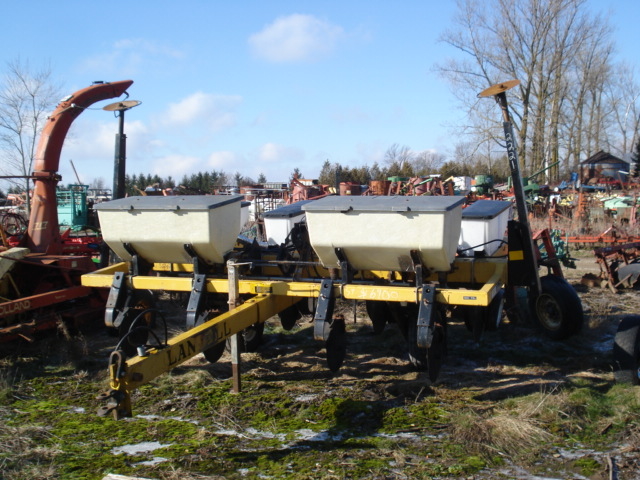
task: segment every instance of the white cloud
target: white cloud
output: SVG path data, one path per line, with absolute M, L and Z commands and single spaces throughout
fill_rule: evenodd
M 287 147 L 273 143 L 266 143 L 259 148 L 258 155 L 258 160 L 262 162 L 269 163 L 283 162 L 300 161 L 304 155 L 302 151 L 293 147 Z
M 178 126 L 182 127 L 197 124 L 205 127 L 210 131 L 218 131 L 235 125 L 236 121 L 236 115 L 235 110 L 242 101 L 242 97 L 237 95 L 217 95 L 200 92 L 196 92 L 176 103 L 170 104 L 167 110 L 161 117 L 161 123 L 165 126 Z
M 155 159 L 152 164 L 150 169 L 152 174 L 157 174 L 162 177 L 172 176 L 176 182 L 180 182 L 185 174 L 188 175 L 195 172 L 202 171 L 202 163 L 201 158 L 193 156 L 176 154 L 172 155 L 168 155 Z
M 238 167 L 244 163 L 242 157 L 231 151 L 220 151 L 218 152 L 214 152 L 210 154 L 206 165 L 211 169 L 216 170 L 222 170 L 227 173 L 242 170 Z
M 134 75 L 141 71 L 145 66 L 167 58 L 175 60 L 184 57 L 182 52 L 174 48 L 156 43 L 143 39 L 134 38 L 132 39 L 122 39 L 114 42 L 109 49 L 109 51 L 98 53 L 85 59 L 80 65 L 79 70 L 89 72 L 99 72 L 104 75 L 113 75 L 121 72 L 127 75 Z
M 311 15 L 297 14 L 280 17 L 260 31 L 250 36 L 248 42 L 253 53 L 259 58 L 269 61 L 279 63 L 315 60 L 330 53 L 344 36 L 344 31 L 341 27 L 320 19 Z

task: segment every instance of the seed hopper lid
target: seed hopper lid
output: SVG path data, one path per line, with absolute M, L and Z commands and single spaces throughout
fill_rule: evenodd
M 353 212 L 442 212 L 451 210 L 461 205 L 466 197 L 456 196 L 382 196 L 331 196 L 310 202 L 302 207 L 306 212 L 340 212 L 344 213 Z
M 278 218 L 289 218 L 303 214 L 304 214 L 303 207 L 304 205 L 315 200 L 303 200 L 297 202 L 274 209 L 263 213 L 263 218 L 267 218 L 271 219 Z
M 514 204 L 508 201 L 490 200 L 479 200 L 462 210 L 462 220 L 472 220 L 489 219 L 494 218 Z
M 138 211 L 151 210 L 174 211 L 182 210 L 187 211 L 210 210 L 229 204 L 242 201 L 245 197 L 242 195 L 188 195 L 184 196 L 132 196 L 101 203 L 94 206 L 95 210 L 104 211 L 116 210 L 119 211 Z

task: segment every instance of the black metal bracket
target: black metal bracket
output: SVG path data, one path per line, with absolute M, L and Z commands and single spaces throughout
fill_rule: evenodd
M 146 272 L 151 269 L 151 264 L 144 259 L 136 252 L 131 243 L 123 243 L 123 248 L 131 255 L 130 268 L 130 274 L 133 276 L 138 276 L 142 274 L 142 272 Z
M 341 280 L 343 285 L 350 283 L 353 278 L 353 269 L 349 263 L 345 253 L 343 249 L 337 246 L 334 250 L 337 257 L 340 263 L 341 276 Z
M 422 285 L 421 296 L 416 328 L 417 328 L 417 333 L 416 337 L 418 347 L 423 348 L 430 348 L 433 338 L 434 329 L 433 320 L 435 317 L 433 310 L 435 304 L 436 288 L 432 285 Z
M 184 244 L 183 247 L 184 249 L 191 258 L 192 259 L 193 269 L 194 274 L 197 275 L 204 271 L 205 262 L 202 260 L 195 250 L 192 244 Z
M 206 297 L 206 274 L 196 274 L 194 276 L 191 293 L 189 299 L 186 310 L 187 314 L 186 319 L 186 328 L 189 329 L 193 328 L 197 325 L 197 321 L 203 310 L 204 300 Z
M 422 288 L 423 284 L 423 271 L 422 262 L 418 251 L 414 250 L 411 250 L 410 253 L 413 264 L 413 268 L 415 275 L 415 282 L 417 288 Z
M 105 325 L 108 327 L 118 328 L 122 322 L 124 317 L 123 313 L 128 295 L 129 291 L 125 283 L 126 275 L 124 272 L 116 272 L 114 275 L 111 288 L 107 300 L 105 308 Z
M 335 297 L 333 289 L 333 281 L 330 279 L 323 279 L 321 283 L 321 288 L 314 318 L 314 339 L 319 340 L 326 341 L 328 337 L 330 329 L 328 327 L 332 321 L 335 302 Z

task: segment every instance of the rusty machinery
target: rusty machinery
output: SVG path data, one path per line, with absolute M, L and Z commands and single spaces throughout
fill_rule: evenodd
M 95 317 L 104 307 L 104 298 L 93 289 L 81 285 L 80 276 L 97 268 L 88 255 L 67 254 L 59 228 L 56 198 L 56 187 L 61 178 L 58 172 L 61 151 L 68 131 L 73 121 L 87 108 L 98 101 L 118 97 L 124 94 L 133 81 L 125 80 L 114 82 L 97 82 L 64 98 L 48 118 L 40 136 L 36 152 L 33 175 L 34 189 L 28 227 L 17 247 L 6 250 L 0 257 L 0 340 L 5 342 L 20 338 L 31 340 L 37 332 L 55 327 L 62 320 L 78 323 Z
M 492 86 L 480 95 L 495 97 L 502 109 L 511 170 L 516 190 L 517 220 L 508 220 L 490 254 L 456 252 L 458 237 L 454 238 L 453 252 L 443 267 L 432 267 L 419 248 L 397 252 L 390 246 L 388 255 L 375 239 L 366 247 L 333 245 L 332 240 L 320 240 L 311 228 L 312 212 L 324 208 L 336 216 L 320 234 L 349 230 L 349 222 L 364 213 L 383 197 L 353 197 L 346 206 L 329 197 L 304 204 L 308 223 L 295 224 L 285 242 L 275 248 L 241 240 L 211 261 L 203 257 L 202 249 L 187 239 L 190 228 L 175 228 L 184 235 L 169 241 L 171 248 L 163 260 L 162 245 L 127 239 L 136 225 L 142 230 L 138 199 L 155 202 L 154 197 L 133 197 L 107 207 L 119 226 L 131 221 L 128 235 L 114 234 L 107 242 L 125 261 L 82 276 L 82 286 L 109 289 L 104 323 L 120 332 L 121 338 L 109 361 L 110 389 L 98 398 L 106 402 L 99 412 L 119 418 L 131 415 L 131 392 L 202 352 L 211 363 L 220 359 L 228 339 L 231 344 L 234 389 L 240 390 L 240 350 L 257 346 L 265 320 L 277 315 L 284 329 L 290 329 L 312 303 L 313 337 L 325 345 L 327 366 L 334 372 L 342 366 L 346 351 L 344 318 L 333 313 L 337 299 L 364 301 L 375 332 L 381 332 L 387 323 L 396 323 L 406 340 L 409 359 L 416 368 L 426 371 L 431 380 L 436 381 L 446 349 L 448 312 L 461 316 L 474 335 L 498 327 L 505 307 L 508 312 L 532 317 L 545 334 L 559 341 L 579 331 L 583 322 L 582 305 L 574 289 L 564 279 L 550 243 L 544 245 L 549 255 L 542 259 L 527 222 L 527 213 L 505 94 L 517 81 Z M 444 205 L 444 211 L 458 211 L 463 200 L 441 197 L 386 197 L 388 215 L 377 224 L 364 220 L 367 233 L 356 232 L 357 239 L 384 234 L 386 243 L 391 236 L 400 243 L 409 232 L 420 237 L 445 226 L 412 226 L 422 206 Z M 165 329 L 153 329 L 149 318 L 164 316 L 145 299 L 153 291 L 178 293 L 188 298 L 184 315 L 186 331 L 169 339 Z M 172 222 L 183 218 L 188 211 L 179 204 L 186 199 L 155 196 L 165 203 L 152 206 L 154 211 L 172 212 Z M 201 201 L 239 203 L 240 198 L 201 197 Z M 374 268 L 380 257 L 389 257 L 393 267 Z M 400 219 L 408 226 L 395 229 L 385 222 Z M 218 224 L 230 228 L 236 222 L 227 219 Z M 540 277 L 538 271 L 545 266 L 550 274 Z M 451 238 L 443 243 L 443 250 L 451 249 Z

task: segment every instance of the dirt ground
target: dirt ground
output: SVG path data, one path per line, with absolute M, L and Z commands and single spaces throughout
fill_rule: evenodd
M 109 472 L 157 479 L 196 478 L 411 478 L 640 479 L 639 387 L 624 387 L 637 402 L 619 426 L 616 401 L 601 408 L 610 416 L 589 413 L 595 401 L 606 402 L 613 383 L 611 350 L 617 326 L 623 316 L 640 312 L 640 296 L 637 290 L 613 291 L 580 283 L 585 274 L 598 275 L 600 270 L 590 251 L 577 252 L 576 269 L 563 270 L 582 300 L 586 321 L 582 332 L 564 342 L 551 341 L 529 326 L 506 322 L 498 331 L 485 333 L 478 343 L 459 321 L 449 325 L 447 355 L 437 382 L 429 382 L 424 372 L 414 371 L 407 359 L 403 339 L 394 325 L 388 325 L 381 335 L 373 335 L 363 305 L 341 305 L 347 321 L 348 344 L 346 360 L 337 374 L 327 371 L 323 346 L 314 341 L 311 317 L 303 317 L 290 333 L 282 330 L 276 318 L 268 321 L 264 344 L 254 353 L 243 354 L 242 373 L 244 392 L 229 398 L 230 356 L 226 352 L 218 363 L 210 364 L 200 355 L 141 389 L 133 398 L 134 419 L 126 421 L 102 420 L 100 428 L 121 433 L 86 433 L 84 437 L 51 440 L 60 451 L 47 457 L 50 475 L 33 476 L 33 460 L 19 467 L 0 454 L 0 478 L 103 478 Z M 72 374 L 77 393 L 65 408 L 82 408 L 83 422 L 92 422 L 89 410 L 98 406 L 91 396 L 106 388 L 106 359 L 113 342 L 99 330 L 82 336 L 82 359 L 78 361 L 78 347 L 68 349 L 75 358 L 49 358 L 59 366 L 71 363 L 73 372 L 59 375 L 41 361 L 31 374 L 18 373 L 28 361 L 5 361 L 0 379 L 14 378 L 8 398 L 0 407 L 0 416 L 6 424 L 0 432 L 0 447 L 8 445 L 9 429 L 28 423 L 43 425 L 39 415 L 29 416 L 31 401 L 47 395 L 37 392 L 38 377 L 49 386 Z M 84 456 L 67 444 L 101 445 L 97 451 L 111 459 L 101 468 L 69 467 L 68 455 Z M 173 421 L 199 439 L 196 446 L 182 433 L 171 432 L 158 418 Z M 161 446 L 128 454 L 116 448 L 157 441 Z M 140 426 L 146 434 L 125 436 Z M 173 333 L 181 330 L 180 320 L 171 326 Z M 582 404 L 576 398 L 579 394 L 590 395 Z M 182 442 L 182 451 L 167 446 Z M 51 420 L 55 432 L 64 427 Z M 325 414 L 329 404 L 338 406 Z

